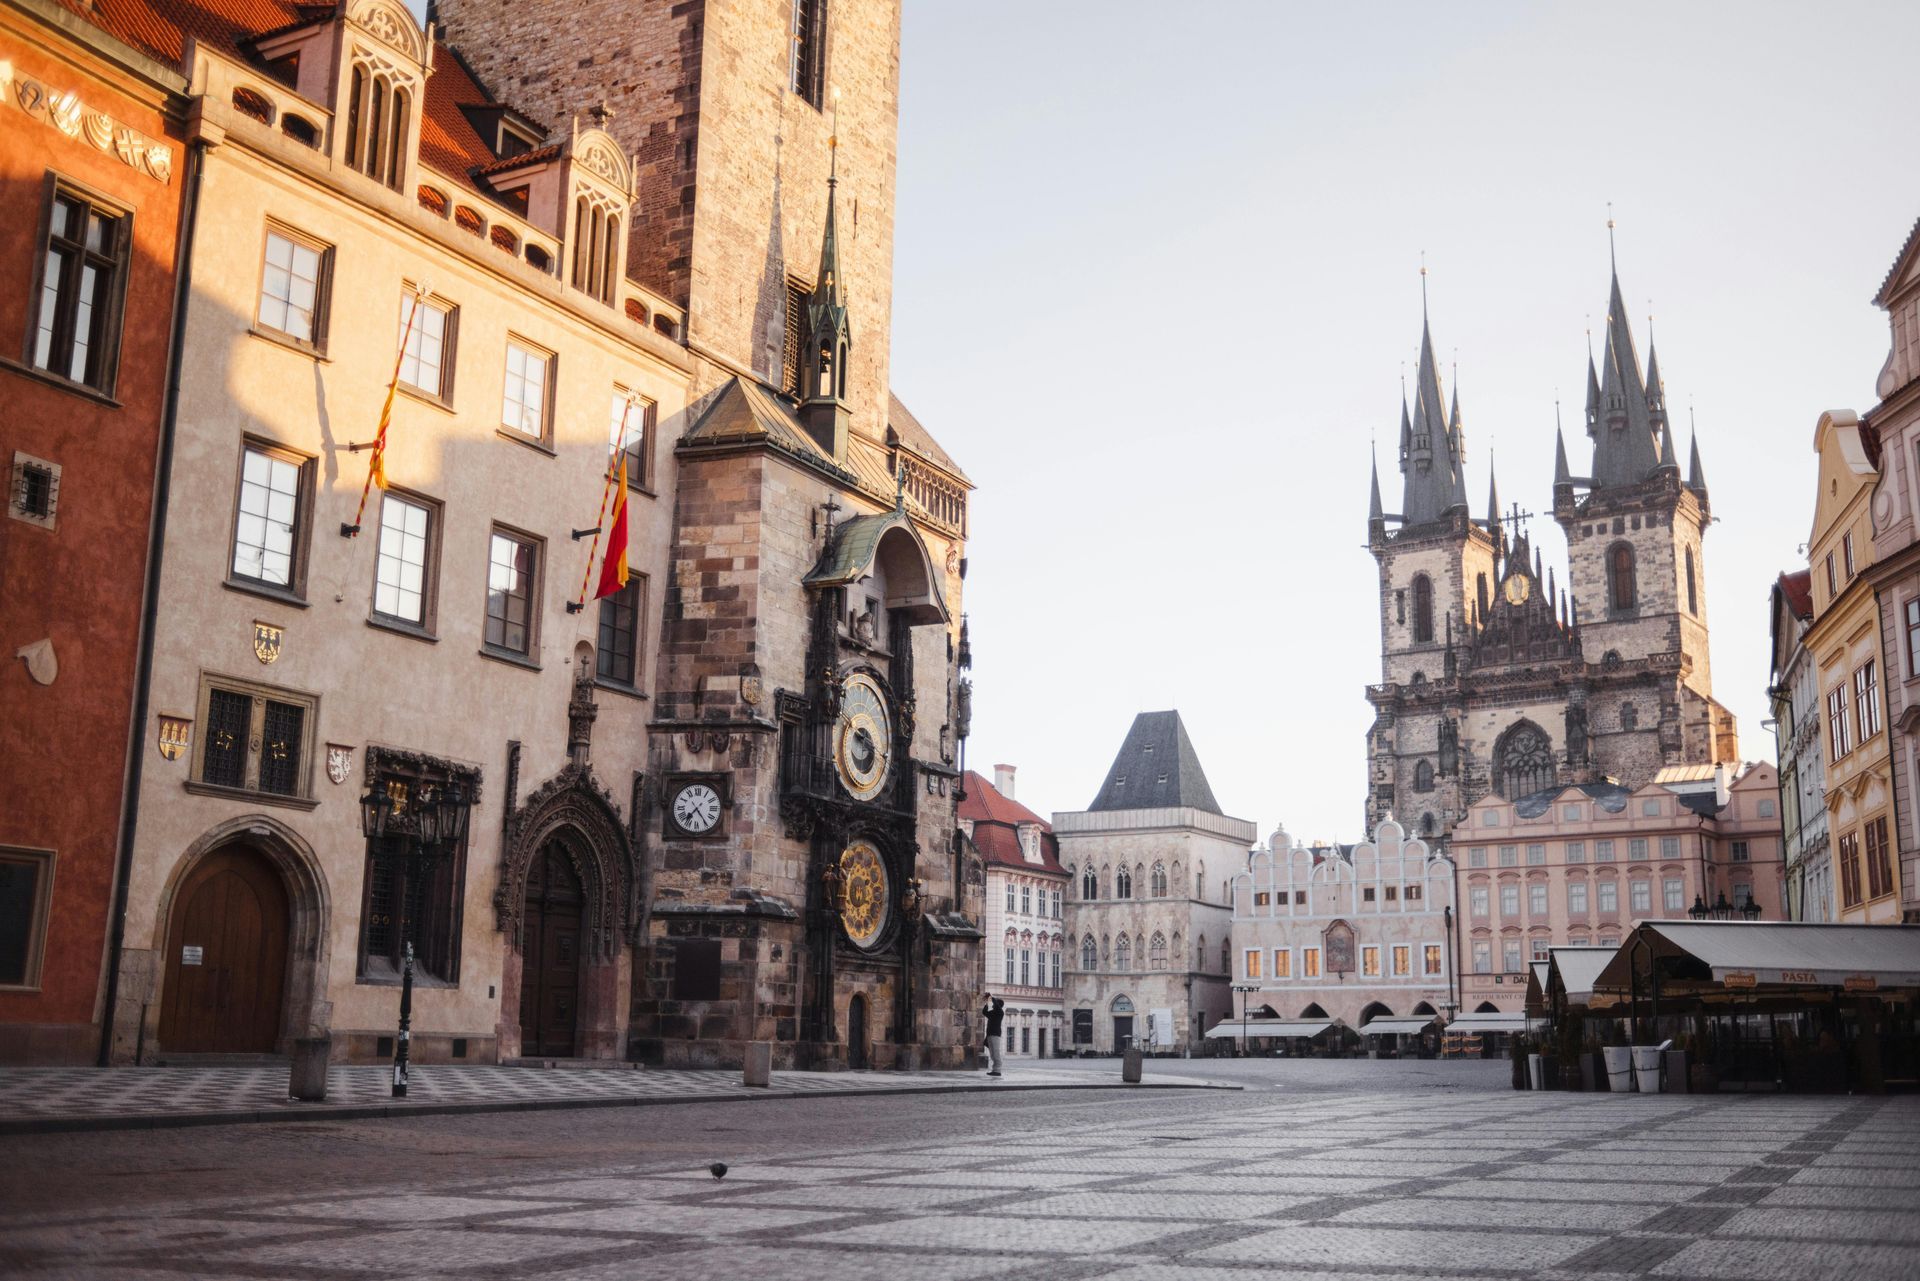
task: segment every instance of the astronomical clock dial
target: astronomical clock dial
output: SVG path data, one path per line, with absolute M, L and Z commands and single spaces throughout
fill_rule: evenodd
M 878 942 L 889 918 L 890 904 L 889 882 L 884 863 L 875 847 L 864 840 L 856 840 L 846 847 L 840 858 L 843 897 L 842 920 L 848 938 L 856 946 L 866 950 Z
M 874 678 L 864 673 L 855 673 L 845 680 L 842 692 L 840 714 L 834 730 L 834 762 L 843 785 L 854 800 L 870 801 L 881 792 L 887 778 L 891 748 L 890 715 L 884 692 Z
M 1530 581 L 1525 574 L 1515 573 L 1507 578 L 1503 586 L 1503 594 L 1510 604 L 1517 607 L 1525 603 L 1529 597 L 1531 589 Z
M 696 782 L 684 786 L 674 797 L 671 808 L 672 819 L 683 830 L 694 835 L 703 835 L 712 831 L 718 822 L 721 814 L 721 799 L 715 788 L 709 784 Z

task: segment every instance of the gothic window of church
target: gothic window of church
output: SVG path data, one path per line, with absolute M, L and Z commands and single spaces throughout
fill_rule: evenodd
M 1406 620 L 1406 594 L 1404 589 L 1397 589 L 1395 593 L 1396 619 L 1397 624 L 1405 625 Z
M 1121 971 L 1125 971 L 1131 969 L 1132 949 L 1131 939 L 1122 934 L 1115 948 L 1115 968 Z
M 1168 877 L 1164 863 L 1155 862 L 1152 869 L 1151 880 L 1152 897 L 1161 898 L 1167 897 L 1168 891 Z
M 1685 552 L 1685 567 L 1688 613 L 1698 615 L 1696 576 L 1693 550 L 1689 547 Z
M 1089 934 L 1083 938 L 1081 949 L 1081 967 L 1085 970 L 1094 970 L 1097 966 L 1098 958 L 1097 947 L 1093 936 Z
M 1430 643 L 1433 639 L 1433 606 L 1431 581 L 1425 574 L 1415 576 L 1412 584 L 1413 598 L 1413 639 L 1415 643 Z
M 1123 866 L 1117 873 L 1115 885 L 1117 898 L 1126 899 L 1132 897 L 1132 874 Z
M 1618 543 L 1608 550 L 1609 606 L 1615 613 L 1632 611 L 1637 602 L 1634 553 L 1630 544 Z
M 790 67 L 790 89 L 818 110 L 823 105 L 824 63 L 827 0 L 793 0 Z
M 1230 954 L 1231 944 L 1230 940 L 1223 940 L 1221 946 L 1220 967 L 1221 973 L 1230 972 Z
M 1164 970 L 1168 965 L 1168 946 L 1166 938 L 1157 931 L 1150 940 L 1148 955 L 1149 969 Z
M 1099 898 L 1099 887 L 1095 871 L 1090 867 L 1082 874 L 1081 881 L 1082 898 L 1086 900 L 1093 900 Z
M 1484 617 L 1489 612 L 1489 592 L 1487 575 L 1482 573 L 1477 575 L 1477 595 L 1480 614 Z
M 1207 953 L 1207 940 L 1203 933 L 1198 939 L 1196 947 L 1196 958 L 1195 967 L 1202 970 L 1206 969 Z
M 404 164 L 411 94 L 391 76 L 357 61 L 351 71 L 348 105 L 348 133 L 346 159 L 348 166 L 390 187 L 398 189 Z
M 1536 726 L 1524 721 L 1507 731 L 1495 748 L 1497 792 L 1508 799 L 1517 799 L 1551 787 L 1555 783 L 1556 774 L 1551 743 L 1546 734 Z
M 1432 791 L 1434 787 L 1434 770 L 1429 762 L 1423 760 L 1416 763 L 1414 778 L 1414 791 L 1423 793 Z
M 1620 723 L 1623 730 L 1631 731 L 1637 728 L 1637 706 L 1631 703 L 1622 706 L 1620 717 Z
M 1431 811 L 1423 813 L 1420 826 L 1422 836 L 1431 836 L 1435 834 L 1436 822 L 1435 817 Z

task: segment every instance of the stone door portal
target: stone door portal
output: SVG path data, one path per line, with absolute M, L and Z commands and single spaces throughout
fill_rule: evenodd
M 857 994 L 851 997 L 849 1004 L 847 1037 L 848 1055 L 848 1067 L 855 1069 L 864 1069 L 869 1066 L 868 1049 L 868 1004 L 865 996 Z
M 581 880 L 564 849 L 551 843 L 543 847 L 529 865 L 526 886 L 523 963 L 520 1014 L 523 1055 L 538 1057 L 570 1057 L 576 1054 L 579 992 L 581 975 L 580 950 L 584 906 Z
M 162 1050 L 177 1053 L 271 1053 L 276 1050 L 281 1027 L 288 952 L 289 912 L 286 891 L 276 870 L 250 848 L 230 847 L 212 852 L 190 873 L 176 895 L 169 930 L 159 1035 Z
M 1114 1024 L 1114 1049 L 1119 1050 L 1124 1050 L 1130 1047 L 1132 1041 L 1134 1020 L 1133 1015 L 1116 1015 L 1113 1020 Z

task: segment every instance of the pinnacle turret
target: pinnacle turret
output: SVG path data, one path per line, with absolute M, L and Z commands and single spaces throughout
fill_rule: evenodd
M 1707 488 L 1703 470 L 1696 431 L 1692 434 L 1690 444 L 1690 455 L 1687 486 L 1691 489 L 1703 494 Z
M 819 273 L 807 303 L 807 344 L 802 350 L 799 394 L 801 417 L 817 444 L 835 460 L 844 458 L 851 413 L 847 398 L 851 334 L 844 282 L 839 263 L 835 210 L 835 191 L 837 187 L 837 138 L 829 139 L 831 156 Z

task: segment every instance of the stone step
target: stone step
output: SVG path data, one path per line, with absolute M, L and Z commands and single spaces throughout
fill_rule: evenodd
M 169 1053 L 154 1059 L 155 1066 L 169 1067 L 290 1067 L 290 1060 L 287 1056 L 265 1053 Z
M 641 1064 L 622 1060 L 540 1057 L 518 1057 L 500 1060 L 503 1066 L 568 1070 L 601 1070 L 636 1071 L 641 1070 Z

